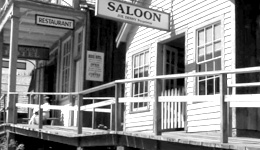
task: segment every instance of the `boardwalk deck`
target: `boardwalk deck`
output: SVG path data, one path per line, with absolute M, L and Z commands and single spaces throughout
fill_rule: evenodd
M 253 150 L 260 149 L 260 139 L 253 138 L 239 137 L 229 137 L 229 143 L 225 144 L 220 143 L 219 136 L 218 134 L 192 133 L 187 133 L 183 131 L 167 132 L 164 133 L 160 136 L 156 136 L 152 133 L 132 132 L 125 132 L 121 131 L 117 132 L 107 130 L 103 130 L 87 128 L 83 128 L 83 134 L 77 134 L 77 127 L 51 126 L 43 126 L 43 129 L 38 129 L 38 126 L 33 125 L 21 124 L 4 124 L 0 126 L 0 132 L 8 131 L 12 133 L 51 141 L 68 144 L 74 146 L 88 147 L 89 146 L 125 146 L 151 150 L 162 149 L 167 150 L 170 148 L 169 145 L 173 145 L 180 149 L 190 148 L 188 149 L 201 149 L 203 146 L 203 149 L 234 149 Z

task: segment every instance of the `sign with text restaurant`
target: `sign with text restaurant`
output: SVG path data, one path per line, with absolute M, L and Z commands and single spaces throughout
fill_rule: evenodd
M 35 21 L 37 25 L 39 25 L 53 27 L 67 29 L 74 29 L 74 20 L 62 18 L 60 18 L 49 16 L 40 15 L 36 14 L 35 17 Z
M 170 29 L 170 15 L 171 14 L 160 11 L 148 8 L 140 7 L 142 6 L 134 5 L 129 3 L 111 0 L 97 0 L 96 5 L 96 16 L 107 18 L 118 21 L 121 21 L 138 25 L 143 26 L 149 27 L 162 30 L 169 31 Z

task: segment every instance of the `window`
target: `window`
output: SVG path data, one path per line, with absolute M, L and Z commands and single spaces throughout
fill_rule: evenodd
M 75 47 L 76 45 L 75 50 L 75 54 L 74 52 L 75 59 L 79 59 L 81 55 L 83 43 L 83 33 L 81 29 L 80 31 L 76 33 L 76 43 Z
M 71 39 L 66 40 L 63 44 L 62 51 L 62 74 L 61 72 L 62 76 L 62 89 L 61 87 L 62 91 L 60 92 L 69 92 L 69 82 L 70 68 L 70 64 L 71 48 Z
M 201 72 L 214 71 L 221 70 L 221 27 L 220 23 L 216 23 L 209 26 L 207 26 L 201 29 L 196 31 L 197 39 L 196 49 L 197 53 L 197 72 Z M 197 94 L 200 95 L 211 95 L 219 93 L 219 76 L 205 76 L 201 77 L 198 77 L 197 84 Z
M 148 77 L 149 75 L 149 51 L 144 51 L 144 52 L 137 54 L 133 57 L 133 77 L 135 78 Z M 147 97 L 148 95 L 148 81 L 141 81 L 143 82 L 139 82 L 133 83 L 133 97 Z M 132 111 L 138 111 L 147 110 L 148 108 L 148 103 L 146 102 L 137 102 L 132 104 Z

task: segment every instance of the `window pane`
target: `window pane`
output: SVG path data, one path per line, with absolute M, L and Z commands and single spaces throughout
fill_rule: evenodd
M 201 72 L 205 72 L 205 64 L 202 64 L 198 66 L 198 71 Z M 205 79 L 205 76 L 201 76 L 200 75 L 199 80 Z
M 148 81 L 143 82 L 145 83 L 145 91 L 143 92 L 148 92 Z
M 219 94 L 220 90 L 219 83 L 219 78 L 218 76 L 215 80 L 215 94 Z
M 214 26 L 214 40 L 220 39 L 221 37 L 221 28 L 220 24 L 218 24 Z
M 145 55 L 145 64 L 148 64 L 149 56 L 148 57 L 148 52 L 146 52 Z
M 171 64 L 175 64 L 175 54 L 176 53 L 172 52 Z
M 214 56 L 211 55 L 213 54 L 212 49 L 212 45 L 207 45 L 206 48 L 206 60 L 210 59 Z
M 138 56 L 137 56 L 133 59 L 135 59 L 134 62 L 134 67 L 135 69 L 138 65 L 138 59 L 139 61 Z
M 214 91 L 213 80 L 214 82 L 213 77 L 211 80 L 210 78 L 207 82 L 207 95 L 213 95 L 214 93 Z
M 143 66 L 144 64 L 144 54 L 141 54 L 140 59 L 139 66 Z
M 221 42 L 218 42 L 214 44 L 214 57 L 215 57 L 221 56 Z
M 211 61 L 207 63 L 207 71 L 213 71 L 214 70 L 213 65 L 213 61 Z
M 199 56 L 198 60 L 200 63 L 200 61 L 204 61 L 204 47 L 200 48 L 198 50 L 198 58 Z
M 144 91 L 144 83 L 142 82 L 140 82 L 140 93 L 143 93 Z
M 149 71 L 149 67 L 145 67 L 144 76 L 144 77 L 148 77 Z
M 205 95 L 205 81 L 201 81 L 203 82 L 199 82 L 199 95 Z
M 200 30 L 199 32 L 198 30 L 198 46 L 204 45 L 204 40 L 205 42 L 204 37 L 204 30 Z
M 212 40 L 212 27 L 208 27 L 210 28 L 206 28 L 206 43 L 213 41 Z
M 171 59 L 170 51 L 167 51 L 166 54 L 166 63 L 170 63 Z
M 134 72 L 134 78 L 138 78 L 138 69 L 135 69 Z
M 217 59 L 216 61 L 215 59 L 215 71 L 220 70 L 221 70 L 221 59 Z
M 143 77 L 144 75 L 144 68 L 140 68 L 139 71 L 139 77 Z

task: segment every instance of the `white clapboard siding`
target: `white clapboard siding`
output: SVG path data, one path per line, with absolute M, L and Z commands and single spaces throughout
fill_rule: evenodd
M 224 64 L 225 69 L 230 68 L 233 62 L 232 57 L 233 57 L 232 50 L 232 28 L 231 20 L 232 16 L 231 9 L 232 2 L 228 0 L 209 0 L 211 1 L 203 0 L 176 0 L 172 1 L 152 0 L 150 5 L 162 8 L 166 12 L 171 12 L 171 32 L 162 31 L 155 29 L 145 27 L 137 26 L 128 34 L 128 40 L 126 62 L 126 78 L 132 78 L 132 59 L 135 54 L 148 49 L 150 53 L 149 61 L 150 65 L 149 71 L 149 75 L 152 76 L 156 75 L 157 46 L 157 42 L 165 40 L 173 36 L 174 35 L 186 32 L 185 37 L 185 57 L 186 63 L 185 72 L 194 72 L 196 66 L 194 65 L 195 61 L 195 32 L 194 27 L 198 26 L 207 22 L 212 23 L 211 20 L 216 20 L 216 18 L 221 18 L 223 30 L 223 40 Z M 219 117 L 219 102 L 211 102 L 189 103 L 188 101 L 187 112 L 187 124 L 191 125 L 186 129 L 190 132 L 202 131 L 219 130 L 219 121 L 217 121 Z M 153 103 L 150 103 L 150 107 L 149 111 L 138 113 L 131 112 L 130 107 L 130 103 L 125 103 L 125 130 L 130 131 L 144 131 L 153 130 L 152 120 L 153 116 Z M 174 105 L 175 102 L 162 102 L 162 113 L 166 118 L 162 122 L 162 126 L 168 123 L 172 121 L 172 116 L 181 115 L 180 111 L 175 112 Z M 191 77 L 186 79 L 186 95 L 194 95 L 196 90 L 194 90 L 195 86 L 195 78 Z M 131 84 L 127 84 L 125 88 L 125 96 L 131 96 Z M 150 82 L 149 87 L 149 96 L 153 96 L 154 87 L 153 82 Z M 174 127 L 170 123 L 164 127 L 166 128 Z M 204 124 L 198 124 L 199 120 L 204 120 Z M 181 110 L 179 107 L 177 104 L 177 110 Z M 217 124 L 210 124 L 211 121 Z M 141 123 L 135 123 L 141 120 Z M 190 126 L 196 124 L 197 126 Z M 204 125 L 208 123 L 210 125 Z

